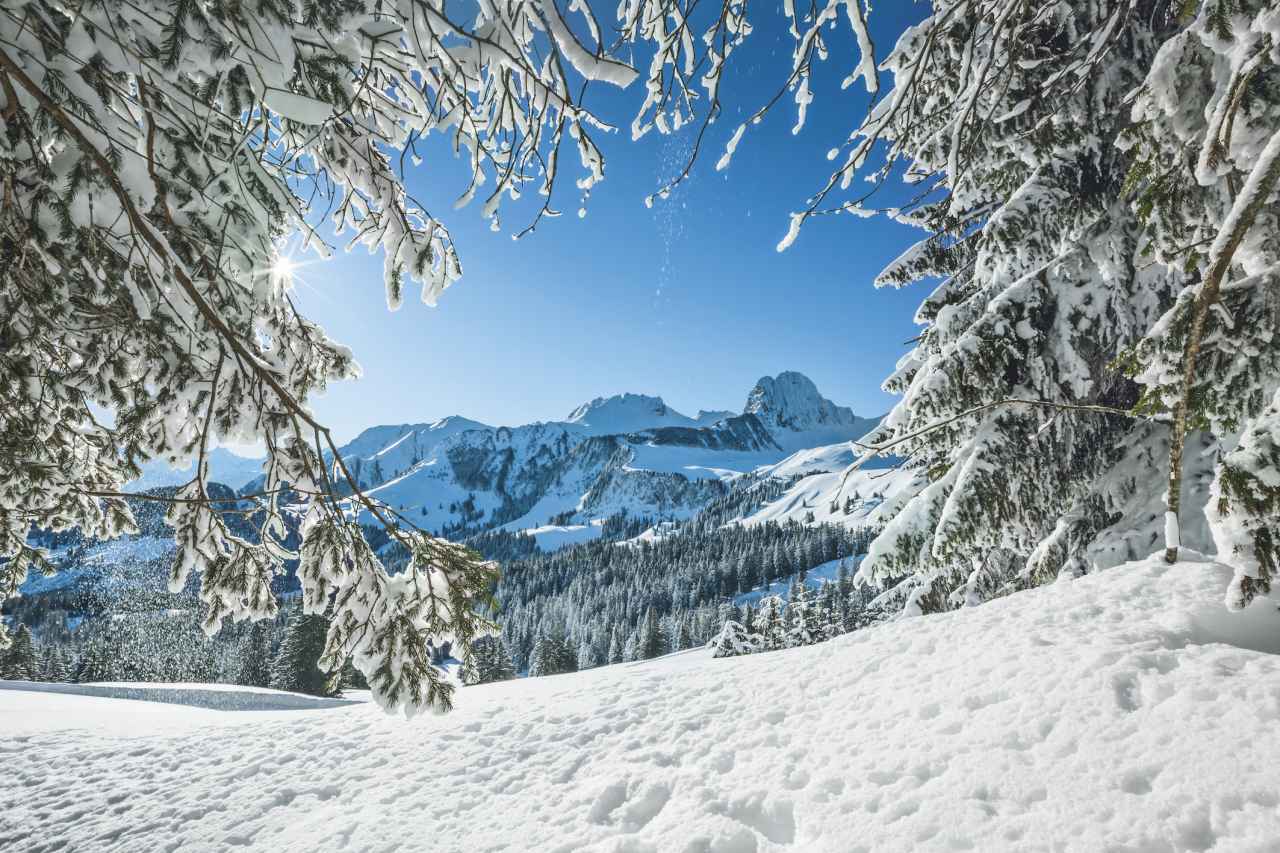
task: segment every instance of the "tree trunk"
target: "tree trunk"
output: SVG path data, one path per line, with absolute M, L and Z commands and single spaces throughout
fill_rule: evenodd
M 1208 313 L 1218 299 L 1221 286 L 1235 253 L 1280 176 L 1280 130 L 1271 138 L 1255 165 L 1241 194 L 1237 197 L 1218 237 L 1210 250 L 1210 265 L 1196 301 L 1195 311 L 1184 354 L 1184 369 L 1180 394 L 1176 409 L 1171 440 L 1167 500 L 1165 562 L 1177 562 L 1180 545 L 1179 520 L 1183 456 L 1189 413 L 1190 397 L 1196 374 L 1196 362 L 1200 348 Z

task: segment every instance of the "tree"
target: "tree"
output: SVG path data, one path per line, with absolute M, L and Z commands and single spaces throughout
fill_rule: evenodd
M 557 627 L 539 635 L 535 645 L 528 675 L 535 677 L 575 672 L 577 667 L 577 657 L 562 629 Z
M 114 674 L 114 662 L 113 647 L 101 638 L 91 638 L 85 646 L 74 675 L 74 682 L 82 684 L 109 681 L 113 680 Z
M 323 670 L 326 638 L 328 630 L 325 617 L 306 613 L 299 608 L 291 614 L 287 622 L 282 642 L 271 667 L 271 688 L 319 696 L 335 696 L 341 687 L 340 670 Z
M 270 624 L 264 621 L 254 623 L 241 639 L 237 649 L 239 661 L 235 676 L 235 683 L 247 686 L 271 687 L 272 674 L 271 635 Z
M 658 622 L 657 614 L 651 605 L 646 611 L 644 619 L 641 624 L 635 652 L 634 660 L 649 660 L 663 655 L 667 649 L 667 645 Z
M 614 625 L 611 632 L 607 663 L 611 665 L 624 662 L 624 653 L 625 643 L 620 630 L 617 625 Z
M 9 680 L 36 680 L 40 673 L 30 629 L 23 623 L 17 630 L 9 647 L 3 651 L 3 657 L 0 661 L 0 677 Z
M 775 595 L 762 597 L 755 619 L 754 632 L 760 637 L 759 648 L 763 651 L 770 651 L 785 648 L 787 639 L 783 618 L 783 604 L 781 598 Z
M 1280 503 L 1252 482 L 1232 501 L 1230 455 L 1243 444 L 1242 470 L 1267 471 L 1242 426 L 1265 423 L 1280 371 L 1280 353 L 1271 334 L 1280 315 L 1269 282 L 1277 261 L 1275 179 L 1265 152 L 1275 131 L 1276 90 L 1255 83 L 1273 72 L 1275 56 L 1260 34 L 1273 3 L 1208 0 L 1039 5 L 1005 0 L 938 0 L 929 19 L 906 32 L 882 63 L 895 83 L 858 128 L 830 181 L 795 220 L 796 228 L 819 210 L 874 211 L 868 194 L 839 198 L 862 175 L 882 187 L 892 175 L 906 174 L 915 195 L 891 214 L 926 231 L 924 238 L 880 274 L 881 286 L 936 280 L 917 314 L 925 330 L 885 387 L 903 397 L 867 442 L 878 451 L 902 454 L 927 477 L 921 491 L 894 513 L 868 553 L 862 572 L 915 614 L 964 606 L 1033 584 L 1145 556 L 1155 536 L 1210 551 L 1205 524 L 1188 524 L 1186 507 L 1204 508 L 1211 478 L 1218 496 L 1207 508 L 1220 553 L 1239 553 L 1238 602 L 1265 584 L 1266 566 L 1249 556 L 1267 545 Z M 1216 292 L 1230 265 L 1236 281 Z
M 713 644 L 713 657 L 719 658 L 749 654 L 756 650 L 756 644 L 752 637 L 742 625 L 735 621 L 730 620 L 725 622 Z
M 472 644 L 471 655 L 464 663 L 461 673 L 461 681 L 467 685 L 483 684 L 515 678 L 515 671 L 509 652 L 501 637 L 492 635 L 479 638 Z

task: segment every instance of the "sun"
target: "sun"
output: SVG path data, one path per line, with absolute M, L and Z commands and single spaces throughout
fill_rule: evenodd
M 298 266 L 294 260 L 286 255 L 278 255 L 273 262 L 271 269 L 271 275 L 277 279 L 286 282 L 291 282 Z

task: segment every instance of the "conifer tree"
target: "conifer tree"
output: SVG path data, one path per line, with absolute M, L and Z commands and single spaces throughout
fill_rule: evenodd
M 74 675 L 75 683 L 90 683 L 112 681 L 115 675 L 115 661 L 114 646 L 101 638 L 91 638 L 86 644 Z
M 500 636 L 491 635 L 479 638 L 472 646 L 471 655 L 464 663 L 461 673 L 461 679 L 465 685 L 474 685 L 509 680 L 515 678 L 515 670 L 509 653 L 505 644 Z
M 325 617 L 306 613 L 299 609 L 290 614 L 276 658 L 272 661 L 270 686 L 275 689 L 319 696 L 335 696 L 340 688 L 340 672 L 331 672 L 321 669 L 328 627 Z
M 0 677 L 9 680 L 37 680 L 39 673 L 39 666 L 30 629 L 23 623 L 16 631 L 8 648 L 0 651 Z
M 247 686 L 268 687 L 272 684 L 271 625 L 265 621 L 254 622 L 238 644 L 239 665 L 235 674 L 235 683 Z
M 761 599 L 755 622 L 755 632 L 760 638 L 760 650 L 769 651 L 785 648 L 787 641 L 787 634 L 783 619 L 783 602 L 779 596 L 771 595 Z
M 539 635 L 530 664 L 529 675 L 535 677 L 561 674 L 577 671 L 577 655 L 562 629 L 556 627 Z
M 725 622 L 713 644 L 713 657 L 720 658 L 749 654 L 756 650 L 756 643 L 754 639 L 741 624 L 735 621 L 730 620 Z
M 610 665 L 615 664 L 622 663 L 624 660 L 625 643 L 620 630 L 616 624 L 612 629 L 607 661 Z
M 639 660 L 649 660 L 663 655 L 666 651 L 667 644 L 660 627 L 655 609 L 651 605 L 646 611 L 645 618 L 641 624 L 634 659 Z
M 1011 0 L 936 0 L 930 18 L 906 31 L 881 65 L 895 80 L 852 138 L 832 179 L 794 219 L 788 244 L 805 220 L 824 206 L 873 213 L 867 195 L 838 199 L 860 174 L 880 183 L 902 173 L 918 188 L 914 201 L 889 213 L 926 231 L 924 238 L 879 275 L 881 286 L 936 281 L 917 314 L 925 330 L 884 386 L 903 398 L 868 441 L 877 450 L 905 455 L 926 476 L 918 494 L 897 507 L 863 563 L 862 576 L 895 593 L 894 606 L 920 614 L 977 603 L 1019 588 L 1144 557 L 1167 530 L 1171 557 L 1180 543 L 1202 550 L 1237 555 L 1236 605 L 1266 584 L 1269 529 L 1280 515 L 1280 505 L 1264 486 L 1270 471 L 1266 439 L 1250 427 L 1265 424 L 1280 372 L 1274 289 L 1277 162 L 1267 158 L 1279 100 L 1273 87 L 1257 83 L 1274 72 L 1276 56 L 1263 35 L 1273 5 L 1263 0 L 1026 4 Z

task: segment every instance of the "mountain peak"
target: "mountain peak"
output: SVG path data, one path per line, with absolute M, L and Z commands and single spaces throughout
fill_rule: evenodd
M 585 428 L 595 434 L 620 434 L 648 428 L 667 426 L 689 426 L 696 425 L 693 420 L 669 407 L 661 397 L 630 393 L 626 393 L 605 397 L 598 397 L 577 407 L 567 418 L 567 422 Z
M 763 376 L 748 395 L 744 412 L 755 414 L 769 429 L 783 429 L 797 432 L 821 428 L 855 426 L 859 421 L 850 408 L 838 406 L 821 395 L 813 381 L 803 374 L 793 371 L 784 371 L 775 377 Z

